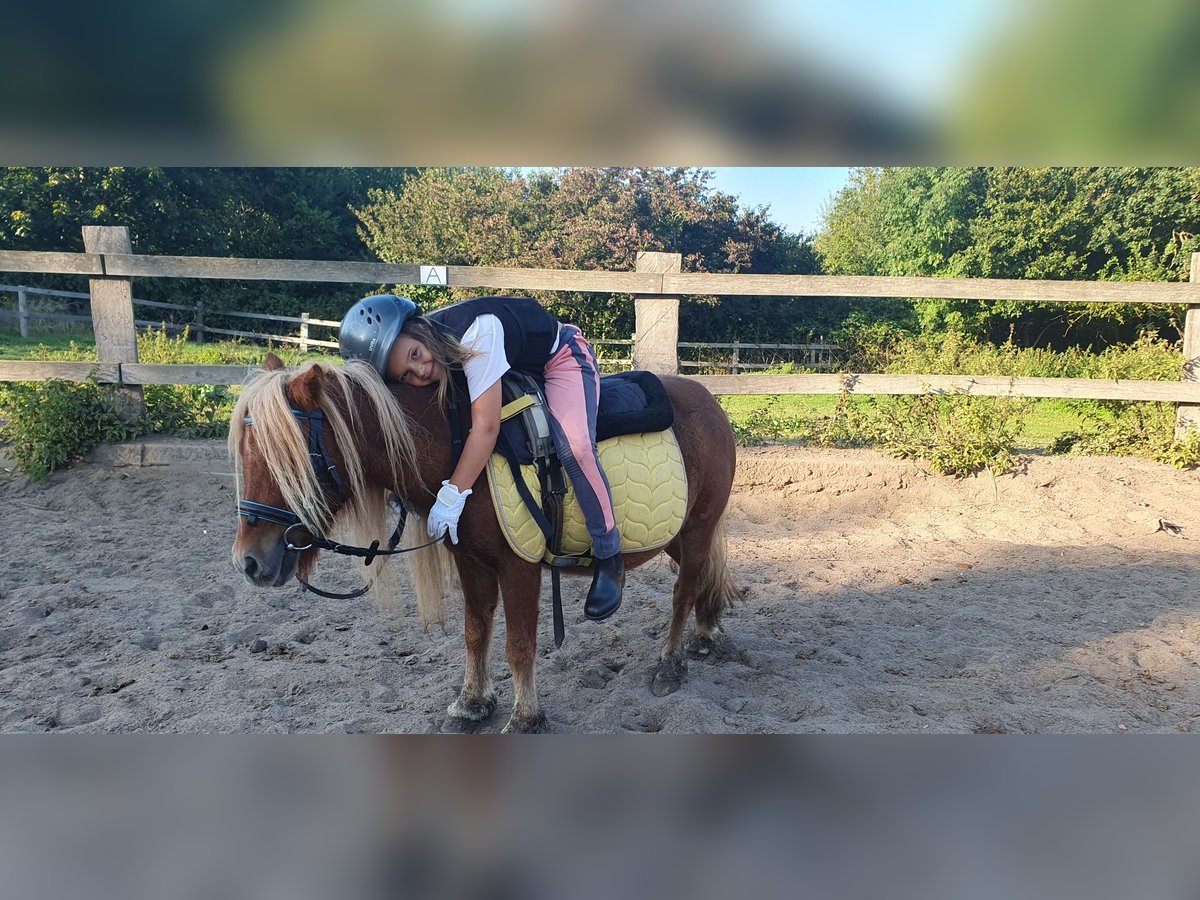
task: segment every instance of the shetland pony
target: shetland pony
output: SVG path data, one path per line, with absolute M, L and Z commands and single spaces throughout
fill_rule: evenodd
M 343 367 L 317 362 L 290 372 L 270 353 L 262 371 L 248 381 L 233 412 L 229 449 L 238 471 L 238 502 L 291 514 L 279 523 L 241 514 L 233 547 L 233 564 L 257 587 L 277 587 L 312 574 L 319 553 L 296 535 L 324 535 L 335 527 L 364 544 L 379 539 L 389 531 L 389 492 L 401 498 L 416 526 L 422 526 L 442 481 L 452 473 L 451 430 L 434 388 L 384 384 L 367 365 L 351 361 Z M 537 698 L 534 669 L 542 566 L 521 559 L 508 547 L 488 496 L 484 473 L 460 519 L 458 544 L 421 549 L 409 555 L 420 614 L 425 625 L 444 620 L 442 563 L 447 548 L 456 565 L 463 596 L 467 657 L 462 689 L 447 711 L 447 725 L 456 729 L 473 729 L 494 714 L 497 699 L 487 661 L 497 605 L 502 599 L 506 624 L 505 656 L 512 672 L 514 702 L 505 733 L 546 731 L 547 721 Z M 675 411 L 674 429 L 686 470 L 689 496 L 680 532 L 663 548 L 678 567 L 669 629 L 650 687 L 657 697 L 677 691 L 687 675 L 687 654 L 704 655 L 723 646 L 722 613 L 736 593 L 726 566 L 724 516 L 734 477 L 735 445 L 727 416 L 706 388 L 686 379 L 669 376 L 662 379 Z M 380 558 L 365 571 L 374 578 L 376 599 L 386 603 L 395 588 L 387 584 L 387 558 Z M 660 551 L 626 553 L 626 569 L 636 568 Z M 694 610 L 695 632 L 685 648 L 685 626 Z M 317 426 L 307 415 L 321 411 Z M 313 427 L 321 462 L 315 460 Z

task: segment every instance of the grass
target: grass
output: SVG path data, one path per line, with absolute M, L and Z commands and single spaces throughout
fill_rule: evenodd
M 259 344 L 228 341 L 198 343 L 166 335 L 161 330 L 141 331 L 139 339 L 139 360 L 144 363 L 200 364 L 256 364 L 262 361 L 270 348 L 289 366 L 296 366 L 310 360 L 337 358 L 317 352 L 301 353 L 291 344 L 268 347 Z M 0 359 L 96 360 L 95 340 L 90 331 L 70 333 L 51 333 L 25 339 L 11 333 L 0 332 Z
M 29 338 L 22 338 L 18 335 L 0 332 L 0 359 L 10 360 L 35 359 L 42 356 L 43 352 L 56 353 L 70 353 L 73 344 L 79 351 L 85 351 L 95 358 L 95 348 L 94 337 L 90 332 L 45 334 Z
M 839 398 L 833 395 L 725 395 L 719 399 L 733 421 L 745 421 L 755 414 L 762 415 L 769 410 L 781 421 L 813 419 L 832 415 Z M 1082 429 L 1085 421 L 1086 401 L 1071 401 L 1056 399 L 1040 399 L 1032 401 L 1033 405 L 1019 438 L 1019 450 L 1044 451 L 1065 434 Z M 856 407 L 865 408 L 870 402 L 869 397 L 851 396 L 848 401 Z M 799 435 L 792 429 L 791 439 L 798 439 Z M 788 429 L 784 428 L 785 440 Z

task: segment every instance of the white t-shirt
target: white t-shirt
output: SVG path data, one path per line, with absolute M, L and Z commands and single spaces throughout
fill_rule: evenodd
M 472 403 L 503 376 L 510 369 L 505 350 L 503 325 L 494 314 L 484 314 L 475 319 L 465 332 L 460 344 L 476 353 L 462 365 L 467 380 L 470 399 Z
M 460 342 L 465 347 L 475 352 L 474 356 L 463 364 L 463 370 L 467 380 L 470 399 L 472 403 L 503 376 L 510 368 L 505 349 L 503 324 L 494 314 L 486 313 L 476 318 L 465 332 Z M 558 339 L 556 335 L 551 354 L 558 349 Z

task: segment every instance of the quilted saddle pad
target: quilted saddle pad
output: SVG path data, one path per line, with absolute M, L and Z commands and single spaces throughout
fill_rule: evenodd
M 623 553 L 660 548 L 670 541 L 681 528 L 687 505 L 687 480 L 681 454 L 672 429 L 662 431 L 611 438 L 598 443 L 600 461 L 611 487 Z M 542 562 L 547 556 L 546 541 L 516 488 L 508 461 L 500 454 L 494 453 L 486 466 L 490 492 L 503 532 L 514 553 L 530 562 Z M 569 478 L 565 478 L 569 489 L 565 501 L 562 556 L 590 556 L 591 542 Z M 534 465 L 522 465 L 522 475 L 533 496 L 540 500 L 541 488 Z

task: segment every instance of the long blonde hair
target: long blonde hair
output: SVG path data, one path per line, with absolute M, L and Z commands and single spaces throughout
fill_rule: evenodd
M 233 412 L 228 443 L 232 458 L 240 462 L 248 419 L 255 424 L 255 443 L 271 476 L 280 489 L 285 505 L 301 519 L 305 527 L 320 534 L 332 524 L 333 515 L 326 502 L 321 484 L 310 461 L 307 440 L 289 401 L 286 388 L 295 379 L 303 380 L 314 369 L 321 371 L 323 392 L 331 400 L 320 407 L 343 458 L 342 479 L 350 517 L 357 518 L 366 511 L 362 505 L 373 490 L 366 486 L 364 461 L 354 436 L 360 427 L 354 396 L 356 391 L 366 398 L 379 424 L 384 442 L 382 457 L 390 462 L 392 480 L 397 483 L 402 470 L 416 471 L 417 460 L 415 447 L 408 423 L 386 387 L 367 364 L 353 360 L 341 368 L 322 362 L 311 362 L 295 372 L 284 369 L 266 370 L 254 374 L 246 383 Z
M 464 363 L 479 354 L 473 350 L 463 346 L 452 334 L 437 326 L 426 317 L 417 315 L 409 318 L 400 331 L 400 335 L 410 337 L 423 345 L 438 364 L 438 401 L 440 406 L 444 408 L 448 390 L 452 390 L 451 373 L 455 368 L 461 370 Z

